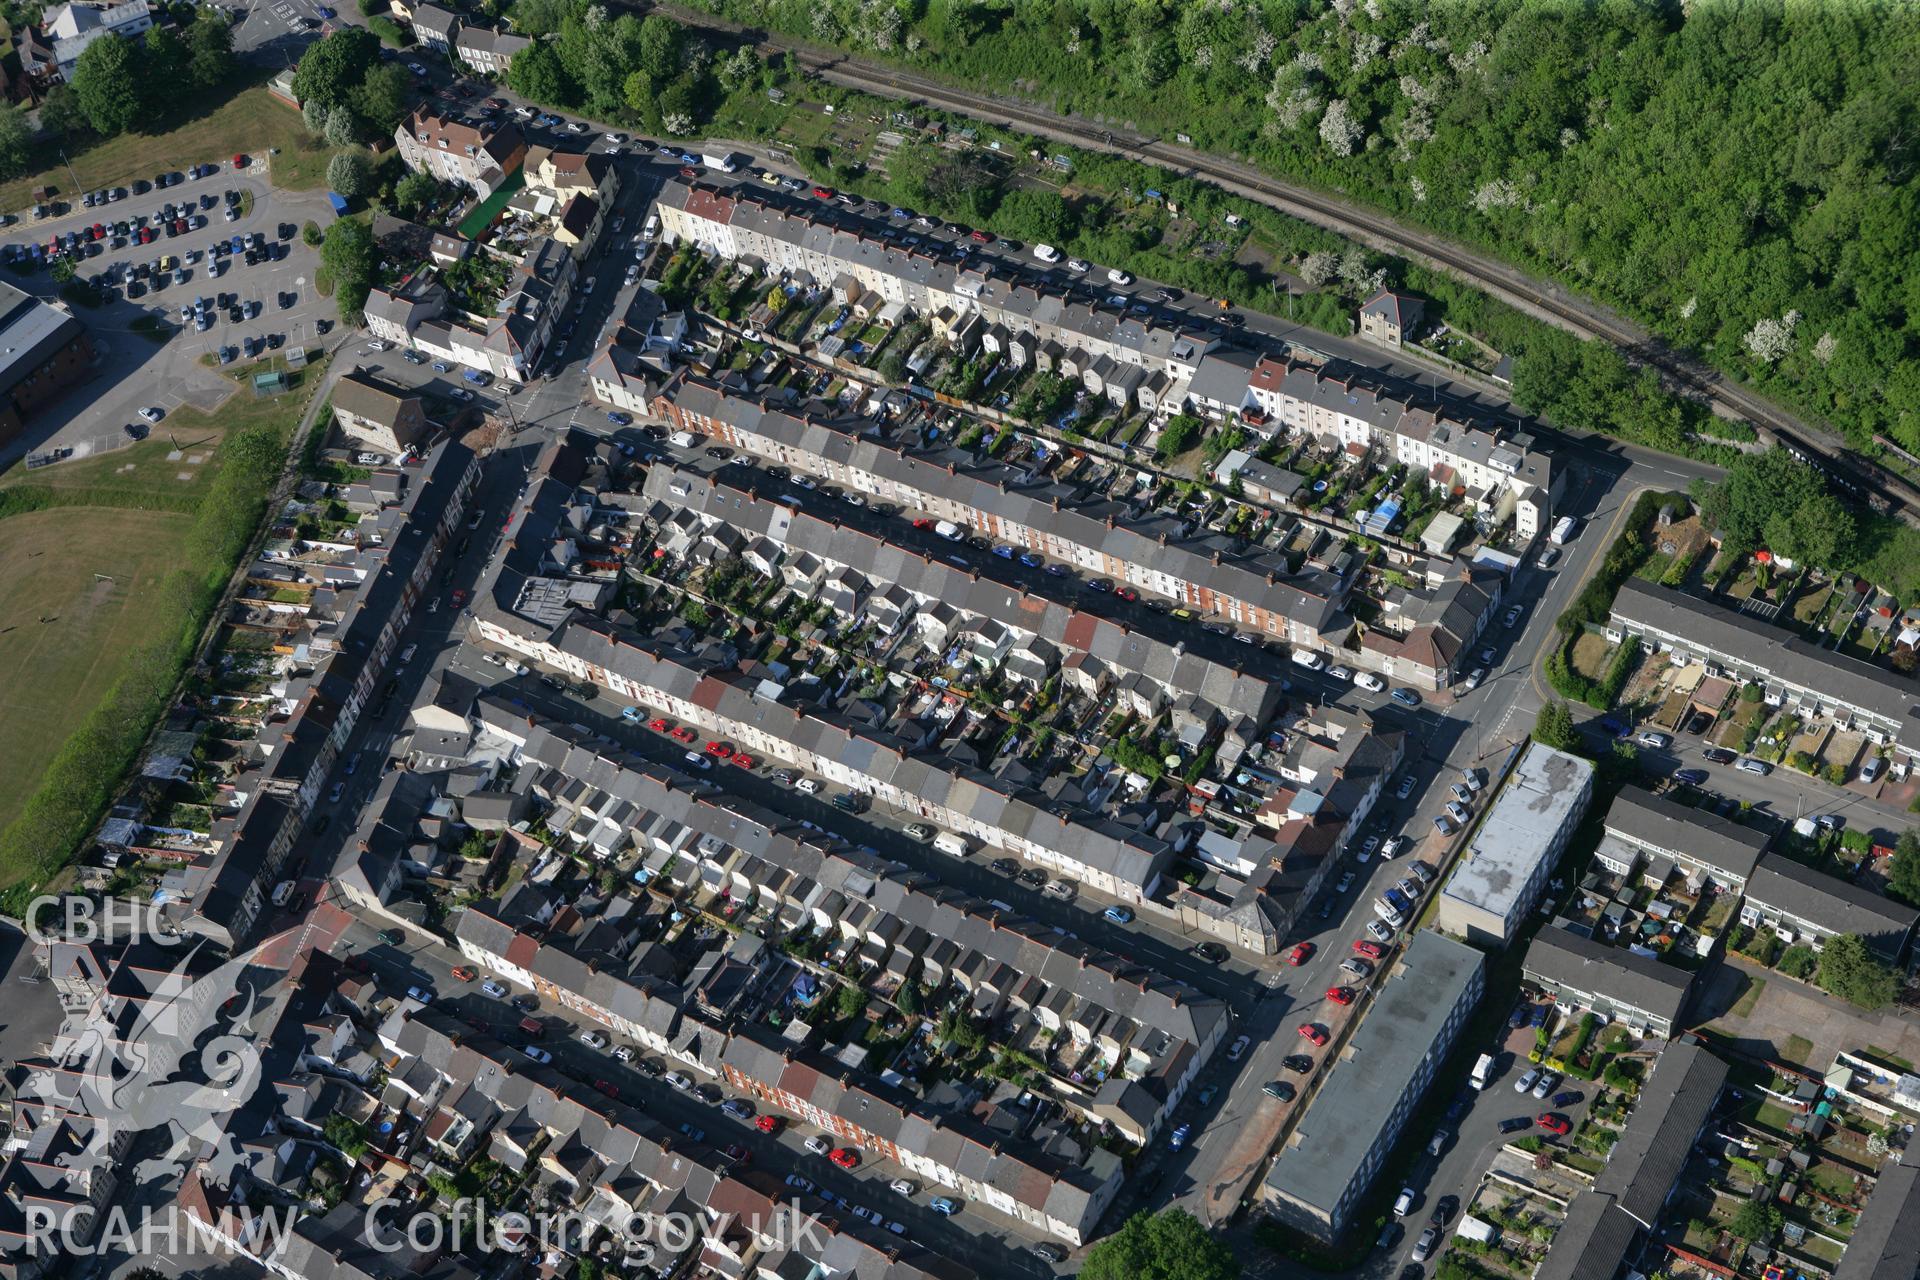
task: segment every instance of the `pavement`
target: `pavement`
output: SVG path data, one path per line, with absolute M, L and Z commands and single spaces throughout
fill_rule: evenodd
M 296 229 L 310 219 L 332 220 L 323 198 L 280 191 L 258 172 L 236 171 L 224 162 L 214 176 L 118 201 L 103 210 L 82 207 L 65 216 L 15 228 L 6 241 L 27 244 L 85 226 L 153 214 L 162 204 L 233 189 L 252 193 L 252 210 L 234 223 L 223 221 L 222 204 L 201 211 L 208 219 L 207 228 L 86 258 L 80 277 L 88 279 L 122 263 L 151 263 L 166 254 L 183 260 L 190 250 L 201 251 L 201 261 L 187 267 L 188 281 L 150 290 L 130 301 L 116 288 L 117 300 L 95 309 L 74 309 L 93 337 L 97 353 L 94 374 L 58 400 L 32 414 L 20 436 L 0 450 L 0 468 L 26 455 L 71 448 L 73 461 L 132 444 L 125 425 L 140 424 L 139 409 L 153 405 L 169 412 L 186 404 L 211 412 L 237 389 L 221 370 L 201 363 L 201 357 L 249 337 L 282 336 L 288 345 L 318 345 L 317 321 L 333 319 L 334 305 L 311 287 L 318 253 L 301 241 Z M 272 242 L 282 223 L 296 227 L 284 259 L 248 267 L 242 258 L 229 257 L 217 278 L 210 275 L 204 253 L 215 240 L 259 232 Z M 262 304 L 259 318 L 234 325 L 223 309 L 205 334 L 179 323 L 181 304 L 227 292 Z M 47 270 L 20 276 L 8 271 L 7 280 L 46 299 L 58 299 L 59 288 Z M 132 329 L 138 317 L 156 317 L 172 335 L 162 343 Z M 276 304 L 280 293 L 292 294 L 295 304 L 285 310 Z M 239 359 L 228 370 L 246 367 Z M 165 432 L 164 421 L 151 430 Z

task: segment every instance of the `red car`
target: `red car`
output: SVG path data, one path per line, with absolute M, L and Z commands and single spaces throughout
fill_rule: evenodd
M 820 186 L 816 186 L 812 188 L 812 197 L 823 200 L 829 200 L 833 198 L 834 193 L 831 189 Z
M 452 593 L 451 600 L 451 604 L 456 608 L 463 607 L 468 598 L 468 592 L 463 589 L 457 589 Z
M 698 171 L 690 166 L 682 166 L 679 170 L 679 176 L 688 179 L 694 179 L 700 176 Z
M 1543 1113 L 1536 1118 L 1536 1123 L 1542 1128 L 1557 1135 L 1563 1136 L 1569 1133 L 1572 1127 L 1569 1121 L 1564 1117 L 1555 1113 Z
M 686 743 L 693 741 L 695 736 L 692 729 L 682 726 L 672 730 L 669 735 L 679 742 Z
M 1115 589 L 1114 593 L 1117 598 L 1130 603 L 1139 601 L 1139 596 L 1136 590 L 1123 586 Z
M 657 732 L 666 732 L 669 726 L 667 719 L 656 717 L 649 722 L 648 727 Z
M 462 965 L 454 967 L 450 972 L 452 977 L 461 982 L 465 983 L 474 981 L 478 975 L 476 969 L 471 966 Z
M 777 1133 L 781 1123 L 778 1117 L 771 1115 L 761 1115 L 755 1119 L 754 1124 L 755 1128 L 764 1133 L 771 1134 Z
M 982 230 L 974 230 L 970 232 L 970 237 L 973 241 L 984 244 L 989 244 L 993 242 L 995 238 L 992 234 Z
M 1315 948 L 1311 942 L 1302 942 L 1294 947 L 1288 954 L 1288 963 L 1296 967 L 1302 964 L 1314 954 Z
M 736 753 L 731 758 L 731 763 L 737 766 L 750 769 L 756 766 L 757 761 L 753 756 L 747 753 Z
M 94 224 L 90 229 L 90 238 L 94 240 L 98 240 L 106 238 L 106 230 L 103 224 Z
M 599 1080 L 594 1083 L 593 1087 L 606 1096 L 617 1100 L 620 1096 L 618 1088 L 610 1082 L 603 1080 Z
M 733 748 L 725 742 L 714 740 L 706 743 L 705 751 L 709 754 L 725 759 L 733 755 Z
M 1308 1023 L 1299 1025 L 1298 1031 L 1301 1036 L 1317 1046 L 1325 1046 L 1329 1040 L 1327 1033 L 1316 1024 Z
M 1336 1004 L 1344 1006 L 1351 1005 L 1355 998 L 1354 993 L 1350 988 L 1337 986 L 1327 989 L 1326 998 Z
M 1385 952 L 1383 947 L 1377 943 L 1366 940 L 1354 940 L 1351 948 L 1360 955 L 1375 960 L 1383 959 Z
M 742 1165 L 751 1163 L 751 1153 L 744 1145 L 737 1143 L 727 1144 L 723 1152 L 729 1160 Z
M 244 154 L 235 154 L 232 158 L 232 163 L 234 168 L 238 169 L 246 167 L 248 162 L 248 157 Z
M 933 527 L 934 521 L 929 518 L 915 518 L 912 523 L 912 527 L 918 530 L 927 530 Z
M 828 1158 L 839 1167 L 850 1170 L 858 1166 L 858 1156 L 852 1150 L 844 1148 L 836 1148 L 830 1152 Z

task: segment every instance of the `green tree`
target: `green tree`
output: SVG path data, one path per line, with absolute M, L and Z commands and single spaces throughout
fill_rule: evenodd
M 572 82 L 558 55 L 549 42 L 539 42 L 526 49 L 512 60 L 508 74 L 509 85 L 515 92 L 544 105 L 563 105 L 572 101 L 574 94 Z
M 1701 510 L 1703 522 L 1724 532 L 1737 546 L 1761 546 L 1779 512 L 1797 512 L 1803 505 L 1826 495 L 1825 483 L 1820 474 L 1778 447 L 1761 453 L 1743 455 L 1729 466 L 1726 478 L 1718 483 L 1697 482 L 1693 491 Z
M 91 127 L 88 117 L 78 97 L 70 85 L 61 84 L 51 87 L 40 109 L 40 123 L 48 130 L 69 138 Z
M 1537 715 L 1533 735 L 1536 741 L 1553 748 L 1571 752 L 1580 746 L 1580 739 L 1574 724 L 1572 714 L 1566 703 L 1554 699 L 1543 705 Z
M 1764 1243 L 1771 1241 L 1778 1233 L 1783 1223 L 1783 1213 L 1772 1204 L 1759 1201 L 1746 1201 L 1734 1214 L 1728 1225 L 1728 1230 L 1734 1235 L 1747 1242 Z
M 187 73 L 189 61 L 185 44 L 172 27 L 154 25 L 145 32 L 142 42 L 142 55 L 136 60 L 143 97 L 150 110 L 163 110 L 178 96 Z
M 684 31 L 679 24 L 662 15 L 652 13 L 639 24 L 638 43 L 638 67 L 657 82 L 674 80 L 683 70 L 684 46 Z
M 394 200 L 397 207 L 409 213 L 417 212 L 434 200 L 438 192 L 439 184 L 430 174 L 423 172 L 410 172 L 397 183 L 394 190 Z
M 1065 243 L 1075 235 L 1076 221 L 1071 206 L 1057 193 L 1046 191 L 1015 190 L 1005 195 L 1000 202 L 995 217 L 996 224 L 1014 236 L 1056 245 Z
M 372 187 L 372 167 L 366 151 L 356 148 L 336 153 L 329 162 L 327 170 L 328 183 L 331 190 L 350 199 L 365 195 Z
M 33 134 L 33 127 L 27 116 L 26 107 L 0 103 L 0 178 L 13 178 L 27 171 Z
M 339 219 L 328 228 L 321 249 L 322 265 L 334 284 L 336 303 L 343 323 L 358 324 L 370 288 L 377 259 L 377 252 L 370 230 L 361 222 L 351 219 Z
M 50 275 L 55 283 L 63 285 L 72 282 L 76 277 L 79 271 L 72 256 L 63 256 L 54 261 L 50 269 Z
M 868 997 L 865 991 L 850 984 L 839 986 L 836 993 L 835 1008 L 837 1016 L 843 1019 L 853 1019 L 859 1017 L 867 1007 Z
M 1851 509 L 1833 494 L 1821 493 L 1806 498 L 1795 507 L 1770 517 L 1765 526 L 1766 545 L 1795 562 L 1830 569 L 1851 560 L 1855 541 L 1855 520 Z
M 1888 888 L 1891 893 L 1912 905 L 1920 905 L 1920 830 L 1910 829 L 1899 836 L 1891 861 Z
M 1242 1271 L 1229 1246 L 1185 1210 L 1169 1208 L 1158 1213 L 1137 1212 L 1119 1230 L 1094 1245 L 1079 1273 L 1081 1280 L 1237 1280 Z
M 131 127 L 145 115 L 139 64 L 135 47 L 131 42 L 118 39 L 96 39 L 81 52 L 70 81 L 77 104 L 94 130 L 104 136 L 118 135 Z
M 1156 454 L 1164 458 L 1176 457 L 1193 446 L 1203 426 L 1199 419 L 1189 414 L 1178 414 L 1168 419 L 1162 428 L 1156 448 Z
M 396 63 L 382 63 L 369 70 L 353 97 L 357 113 L 374 135 L 381 138 L 390 138 L 409 112 L 414 96 L 414 91 L 409 73 Z
M 1830 938 L 1822 949 L 1816 982 L 1824 989 L 1864 1009 L 1876 1010 L 1890 1003 L 1898 992 L 1898 980 L 1895 974 L 1874 955 L 1862 938 L 1854 934 L 1845 934 Z
M 303 104 L 316 99 L 328 108 L 349 102 L 378 58 L 379 40 L 363 27 L 346 26 L 327 36 L 309 48 L 300 61 L 293 83 L 294 96 Z
M 188 80 L 198 89 L 208 89 L 223 83 L 233 72 L 232 26 L 223 14 L 208 10 L 194 21 L 186 36 Z

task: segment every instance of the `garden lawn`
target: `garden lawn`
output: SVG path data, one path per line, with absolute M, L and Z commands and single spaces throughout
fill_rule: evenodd
M 53 188 L 61 198 L 77 201 L 85 192 L 147 179 L 164 170 L 179 170 L 192 163 L 225 161 L 237 153 L 264 157 L 270 148 L 280 148 L 281 154 L 272 158 L 274 182 L 281 187 L 308 188 L 320 185 L 331 149 L 323 146 L 316 167 L 306 161 L 312 150 L 300 114 L 259 87 L 241 89 L 217 104 L 163 132 L 125 134 L 68 150 L 73 177 L 51 144 L 36 155 L 41 171 L 0 184 L 0 210 L 23 210 L 33 205 L 32 190 L 43 185 Z
M 15 515 L 0 523 L 0 827 L 12 820 L 41 779 L 42 770 L 120 672 L 120 661 L 141 638 L 160 578 L 171 568 L 193 517 L 169 512 L 115 509 L 58 508 Z

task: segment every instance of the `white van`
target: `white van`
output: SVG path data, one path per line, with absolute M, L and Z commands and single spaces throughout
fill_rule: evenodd
M 648 216 L 643 228 L 643 236 L 645 240 L 651 241 L 657 238 L 661 229 L 661 221 L 657 213 Z
M 1313 651 L 1296 648 L 1291 652 L 1291 661 L 1295 664 L 1311 670 L 1319 671 L 1325 667 L 1326 663 L 1323 656 Z
M 278 883 L 272 892 L 271 897 L 272 904 L 277 908 L 281 908 L 285 906 L 296 886 L 296 881 L 289 879 Z
M 965 838 L 955 833 L 942 831 L 933 839 L 933 845 L 936 850 L 954 857 L 966 857 L 970 851 L 970 846 Z
M 1372 908 L 1375 914 L 1391 928 L 1398 929 L 1404 925 L 1405 919 L 1401 912 L 1383 898 L 1376 898 L 1372 903 Z
M 1032 251 L 1034 256 L 1040 261 L 1051 264 L 1059 262 L 1060 258 L 1060 252 L 1052 246 L 1045 244 L 1036 244 Z

